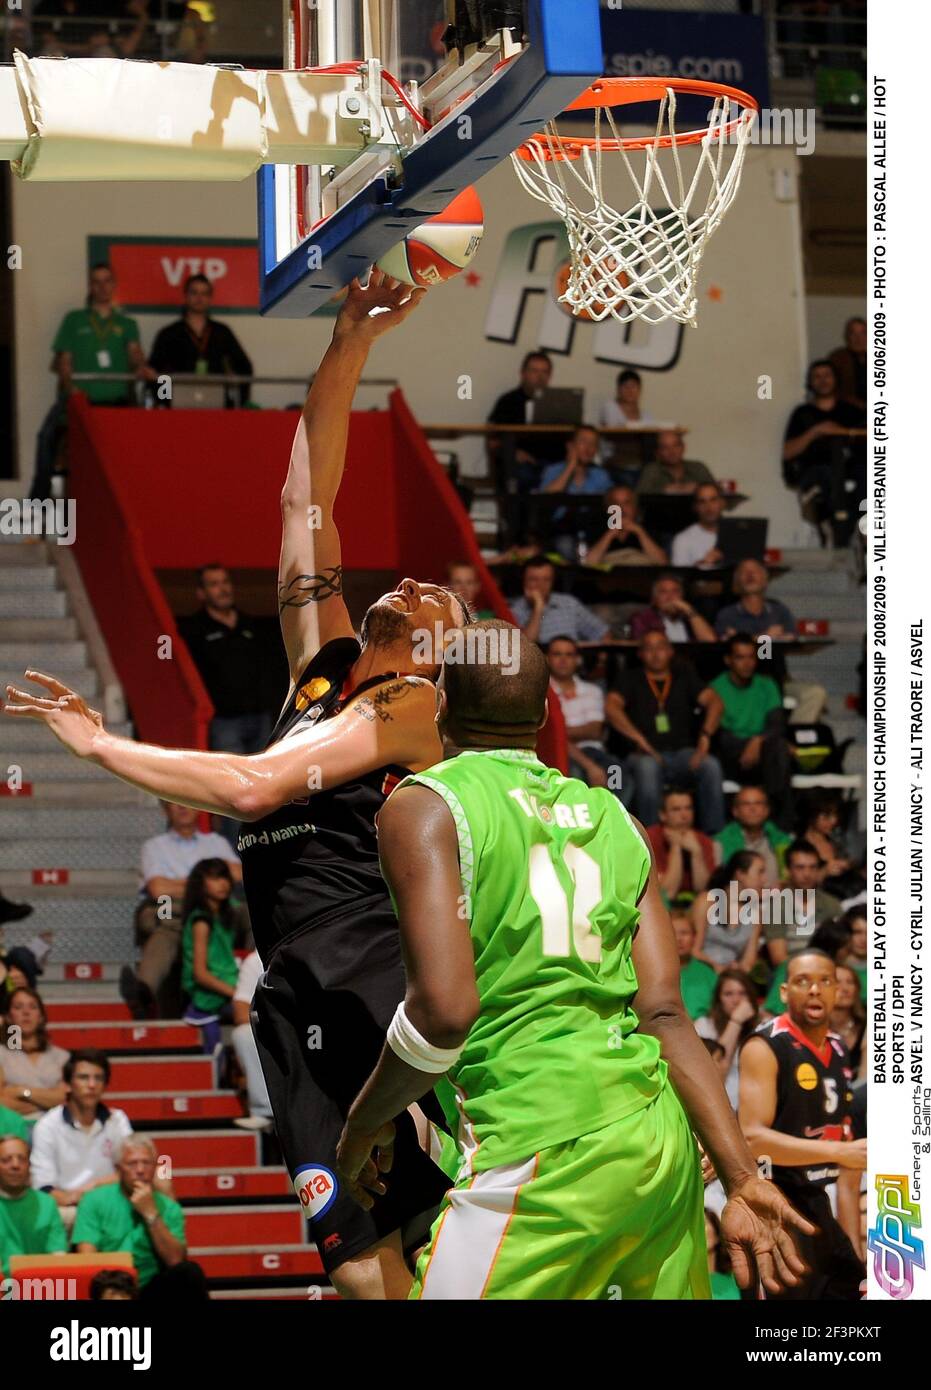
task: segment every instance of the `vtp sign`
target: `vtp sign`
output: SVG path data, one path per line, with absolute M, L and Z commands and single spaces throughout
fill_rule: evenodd
M 88 267 L 101 263 L 109 264 L 117 279 L 117 300 L 124 311 L 138 313 L 180 312 L 185 282 L 190 275 L 205 274 L 213 286 L 212 313 L 258 313 L 258 255 L 255 241 L 247 239 L 148 237 L 95 235 L 88 237 Z

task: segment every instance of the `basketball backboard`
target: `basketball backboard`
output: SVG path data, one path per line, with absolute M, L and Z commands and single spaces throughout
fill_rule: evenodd
M 349 0 L 285 0 L 285 66 L 294 69 L 346 66 L 358 76 L 358 92 L 340 94 L 339 118 L 358 120 L 360 150 L 337 166 L 265 166 L 259 173 L 259 239 L 262 313 L 301 318 L 313 312 L 427 218 L 441 212 L 458 193 L 512 153 L 528 135 L 564 110 L 603 71 L 599 0 Z

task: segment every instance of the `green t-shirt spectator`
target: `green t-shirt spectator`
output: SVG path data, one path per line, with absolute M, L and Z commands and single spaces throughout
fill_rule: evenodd
M 746 848 L 746 834 L 740 823 L 732 819 L 713 837 L 721 849 L 721 862 L 726 864 L 734 854 Z M 762 832 L 771 847 L 781 875 L 785 872 L 785 851 L 792 842 L 793 836 L 779 827 L 772 821 L 768 820 L 762 825 Z
M 65 315 L 54 340 L 53 352 L 70 352 L 73 373 L 104 372 L 115 376 L 131 374 L 133 370 L 129 354 L 129 346 L 140 339 L 137 321 L 114 310 L 106 317 L 98 315 L 94 309 L 73 310 Z M 131 396 L 131 383 L 123 381 L 76 382 L 77 387 L 95 404 L 127 401 Z
M 17 1198 L 0 1195 L 0 1272 L 8 1273 L 8 1261 L 12 1256 L 63 1253 L 68 1250 L 68 1239 L 55 1201 L 50 1195 L 30 1188 Z
M 162 1265 L 153 1246 L 146 1221 L 135 1209 L 119 1183 L 96 1188 L 84 1196 L 79 1203 L 72 1234 L 72 1242 L 76 1246 L 83 1242 L 92 1243 L 101 1253 L 126 1252 L 131 1254 L 136 1271 L 139 1288 L 143 1288 L 160 1272 Z M 156 1190 L 153 1196 L 160 1217 L 171 1234 L 181 1242 L 185 1239 L 184 1217 L 180 1204 Z
M 24 1117 L 7 1107 L 0 1105 L 0 1136 L 7 1137 L 15 1137 L 24 1140 L 27 1144 L 31 1144 L 30 1129 Z
M 767 717 L 771 711 L 782 707 L 782 698 L 777 684 L 771 677 L 754 674 L 747 686 L 738 686 L 732 680 L 729 672 L 724 672 L 715 678 L 709 685 L 723 701 L 724 711 L 720 727 L 740 739 L 749 739 L 763 732 Z
M 706 962 L 694 958 L 680 968 L 680 985 L 682 997 L 690 1018 L 694 1020 L 709 1013 L 718 973 Z
M 230 1000 L 226 997 L 204 988 L 194 980 L 194 923 L 198 920 L 207 920 L 203 912 L 194 911 L 185 922 L 182 940 L 182 987 L 197 1008 L 207 1012 L 219 1011 Z M 234 951 L 235 928 L 224 925 L 216 916 L 210 924 L 207 958 L 207 968 L 212 975 L 235 987 L 238 981 L 239 968 Z

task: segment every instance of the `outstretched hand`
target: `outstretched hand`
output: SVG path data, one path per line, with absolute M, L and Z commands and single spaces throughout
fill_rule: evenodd
M 373 268 L 367 286 L 363 286 L 358 278 L 352 281 L 338 317 L 334 337 L 363 333 L 370 342 L 405 320 L 416 308 L 426 293 L 425 289 L 411 286 L 388 276 L 383 272 Z
M 731 1261 L 733 1272 L 739 1287 L 747 1289 L 759 1279 L 768 1293 L 778 1294 L 799 1284 L 807 1269 L 790 1234 L 790 1228 L 812 1236 L 817 1229 L 796 1211 L 772 1182 L 752 1177 L 731 1194 L 721 1215 L 721 1237 Z
M 81 696 L 55 678 L 31 669 L 25 672 L 25 679 L 46 688 L 52 698 L 20 690 L 10 684 L 6 688 L 6 699 L 2 705 L 2 714 L 9 717 L 34 719 L 44 723 L 67 749 L 84 759 L 92 753 L 95 736 L 103 730 L 103 715 L 89 707 Z

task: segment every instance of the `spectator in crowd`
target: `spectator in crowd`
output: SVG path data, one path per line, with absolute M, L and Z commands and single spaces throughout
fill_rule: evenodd
M 740 631 L 754 637 L 768 636 L 777 641 L 791 638 L 797 635 L 796 619 L 788 607 L 776 599 L 767 598 L 766 593 L 771 578 L 763 562 L 749 558 L 741 561 L 734 570 L 732 586 L 737 602 L 722 607 L 715 620 L 715 629 L 719 638 L 725 641 Z M 786 679 L 782 681 L 783 693 L 796 701 L 789 721 L 794 724 L 815 724 L 822 717 L 827 700 L 827 691 L 821 684 Z M 781 662 L 774 662 L 774 670 L 778 672 Z
M 860 979 L 856 971 L 848 964 L 836 963 L 836 990 L 834 1007 L 830 1017 L 830 1029 L 840 1036 L 848 1051 L 854 1076 L 862 1080 L 866 1074 L 866 1050 L 864 1046 L 866 1027 L 866 1012 L 861 993 Z
M 5 897 L 0 890 L 0 927 L 7 923 L 20 921 L 31 915 L 34 910 L 31 905 L 23 903 L 15 903 Z
M 688 1014 L 693 1021 L 709 1012 L 717 979 L 716 973 L 712 966 L 694 956 L 696 933 L 694 925 L 688 913 L 683 910 L 672 910 L 671 919 L 676 939 L 680 968 L 680 991 Z
M 567 444 L 565 461 L 547 464 L 543 469 L 538 489 L 541 494 L 549 496 L 566 495 L 576 497 L 602 496 L 612 485 L 611 475 L 598 461 L 601 441 L 597 431 L 590 425 L 581 425 Z M 585 561 L 594 528 L 587 508 L 581 513 L 570 507 L 557 506 L 540 519 L 540 526 L 553 536 L 552 545 L 567 561 Z
M 58 1208 L 53 1198 L 46 1193 L 34 1190 L 30 1183 L 30 1161 L 28 1144 L 24 1138 L 0 1132 L 0 1275 L 9 1275 L 9 1258 L 22 1255 L 62 1254 L 68 1250 L 68 1241 Z
M 793 837 L 770 820 L 770 801 L 763 787 L 751 784 L 741 788 L 735 793 L 731 805 L 731 819 L 715 837 L 722 859 L 726 861 L 739 850 L 751 850 L 763 859 L 765 866 L 764 884 L 769 887 L 776 887 L 784 875 L 786 851 Z
M 604 623 L 572 595 L 553 592 L 555 577 L 555 566 L 544 556 L 535 556 L 526 562 L 522 571 L 523 589 L 522 597 L 507 600 L 514 620 L 523 630 L 529 639 L 545 646 L 555 637 L 566 634 L 576 641 L 604 641 L 610 639 L 610 631 Z
M 713 628 L 685 598 L 681 581 L 675 574 L 663 574 L 656 579 L 651 588 L 651 602 L 649 606 L 635 611 L 631 616 L 630 623 L 631 636 L 639 640 L 649 632 L 663 632 L 671 643 L 692 641 L 712 642 L 716 640 Z
M 611 728 L 634 748 L 627 750 L 624 773 L 633 780 L 633 801 L 636 815 L 644 825 L 653 825 L 658 819 L 664 782 L 695 782 L 697 789 L 698 821 L 705 833 L 713 834 L 725 823 L 721 767 L 709 750 L 721 716 L 720 699 L 699 678 L 691 664 L 674 660 L 673 647 L 663 632 L 649 632 L 639 641 L 640 666 L 622 673 L 617 687 L 606 699 L 606 715 Z M 703 714 L 696 737 L 696 709 Z
M 499 493 L 507 493 L 513 490 L 527 492 L 536 486 L 541 464 L 560 461 L 565 451 L 565 435 L 531 434 L 488 435 L 487 442 L 489 468 Z M 488 417 L 488 424 L 510 425 L 533 424 L 534 405 L 538 397 L 550 384 L 553 367 L 552 360 L 546 352 L 531 352 L 526 355 L 521 366 L 519 385 L 498 398 Z M 517 465 L 516 470 L 508 468 L 512 461 Z
M 844 486 L 844 508 L 856 516 L 859 501 L 865 494 L 866 473 L 865 458 L 865 441 L 861 434 L 865 424 L 864 410 L 840 398 L 837 373 L 829 360 L 818 360 L 810 366 L 807 382 L 810 400 L 795 408 L 786 427 L 783 455 L 784 475 L 787 486 L 799 488 L 804 506 L 813 505 L 813 517 L 822 523 L 835 509 L 838 486 Z M 835 447 L 842 441 L 848 446 L 844 455 Z
M 693 794 L 687 789 L 669 785 L 663 792 L 658 822 L 646 827 L 661 888 L 671 903 L 684 894 L 691 897 L 705 889 L 717 862 L 714 841 L 695 827 L 695 811 Z
M 812 845 L 824 863 L 822 887 L 840 900 L 855 896 L 865 886 L 865 872 L 862 866 L 857 867 L 845 848 L 840 830 L 841 804 L 838 795 L 829 789 L 815 787 L 805 798 L 804 812 L 800 819 L 800 838 Z
M 37 440 L 34 476 L 28 493 L 32 498 L 43 500 L 51 495 L 52 479 L 66 426 L 68 398 L 76 391 L 82 391 L 94 406 L 126 406 L 132 399 L 130 383 L 120 377 L 145 376 L 145 362 L 136 321 L 120 312 L 115 303 L 116 281 L 109 264 L 99 262 L 90 269 L 86 307 L 67 312 L 59 326 L 53 344 L 53 356 L 50 370 L 57 376 L 57 396 L 41 426 Z M 111 379 L 75 383 L 75 373 L 95 373 Z
M 816 849 L 807 841 L 797 839 L 790 844 L 786 852 L 786 874 L 785 885 L 792 893 L 790 910 L 775 915 L 788 920 L 770 921 L 765 928 L 768 954 L 772 965 L 778 966 L 810 947 L 813 934 L 820 925 L 841 915 L 843 905 L 820 887 L 825 866 Z
M 731 1104 L 736 1111 L 739 1103 L 739 1052 L 742 1045 L 755 1029 L 759 1021 L 759 1010 L 754 984 L 746 970 L 731 966 L 724 969 L 718 974 L 710 1010 L 707 1015 L 696 1020 L 695 1026 L 699 1036 L 718 1042 L 723 1050 L 717 1062 Z
M 616 394 L 614 399 L 602 404 L 600 423 L 604 428 L 620 428 L 643 429 L 655 427 L 657 422 L 653 417 L 641 409 L 642 380 L 639 374 L 631 369 L 625 369 L 618 374 L 616 382 Z
M 567 444 L 565 461 L 549 463 L 544 468 L 540 478 L 539 491 L 546 494 L 591 495 L 602 494 L 610 488 L 612 480 L 607 470 L 599 464 L 600 438 L 598 431 L 592 425 L 580 425 Z
M 238 610 L 232 578 L 226 567 L 218 563 L 209 563 L 199 570 L 196 594 L 201 606 L 197 612 L 179 621 L 179 629 L 204 682 L 216 712 L 210 726 L 210 746 L 213 750 L 248 754 L 264 749 L 272 731 L 268 677 L 269 653 L 260 627 L 255 620 Z
M 637 564 L 666 565 L 667 561 L 666 551 L 656 543 L 639 520 L 639 509 L 636 493 L 628 486 L 617 486 L 609 489 L 604 498 L 608 525 L 602 536 L 594 542 L 587 552 L 586 563 L 592 566 L 602 565 Z
M 62 1072 L 70 1054 L 49 1042 L 47 1016 L 41 997 L 33 989 L 20 987 L 11 994 L 7 1003 L 0 1050 L 0 1103 L 28 1118 L 34 1118 L 62 1104 L 67 1096 Z
M 98 1270 L 91 1280 L 89 1288 L 89 1301 L 134 1301 L 137 1296 L 137 1288 L 135 1278 L 129 1270 L 117 1269 Z
M 733 1275 L 730 1260 L 721 1238 L 720 1220 L 713 1210 L 705 1208 L 705 1232 L 708 1256 L 712 1300 L 740 1300 L 740 1292 Z
M 494 618 L 495 614 L 491 609 L 478 607 L 478 602 L 481 590 L 481 583 L 475 566 L 469 562 L 461 561 L 453 561 L 447 567 L 447 580 L 449 587 L 463 598 L 473 612 L 475 622 Z
M 836 374 L 839 398 L 865 413 L 867 405 L 867 322 L 863 317 L 855 316 L 847 320 L 844 331 L 844 346 L 837 349 L 831 354 L 829 361 Z
M 561 706 L 569 744 L 569 773 L 588 784 L 620 792 L 619 777 L 612 778 L 612 774 L 621 772 L 617 762 L 604 745 L 605 716 L 605 699 L 601 687 L 578 676 L 582 656 L 573 638 L 562 636 L 554 638 L 547 644 L 546 651 L 551 687 Z
M 703 569 L 718 569 L 724 561 L 724 556 L 718 544 L 718 527 L 725 505 L 723 496 L 717 484 L 712 482 L 698 485 L 693 495 L 693 509 L 697 518 L 694 523 L 674 536 L 671 548 L 672 564 L 678 567 L 695 567 Z
M 794 1206 L 816 1229 L 812 1235 L 796 1235 L 797 1247 L 808 1269 L 801 1283 L 780 1297 L 793 1299 L 857 1300 L 866 1271 L 855 1249 L 859 1241 L 859 1188 L 867 1157 L 865 1139 L 846 1141 L 845 1134 L 851 1109 L 845 1074 L 845 1061 L 827 1041 L 836 991 L 835 967 L 829 958 L 819 952 L 806 951 L 789 962 L 789 975 L 783 988 L 785 1013 L 763 1026 L 741 1049 L 739 1120 L 753 1155 L 773 1160 L 772 1179 Z M 808 1057 L 810 1087 L 798 1085 L 798 1056 Z M 837 1175 L 837 1218 L 826 1189 Z
M 49 1193 L 60 1208 L 67 1230 L 73 1226 L 78 1202 L 88 1191 L 116 1181 L 115 1156 L 132 1127 L 124 1111 L 107 1107 L 102 1100 L 110 1078 L 110 1063 L 105 1054 L 92 1047 L 74 1052 L 64 1066 L 63 1077 L 67 1092 L 66 1102 L 49 1110 L 36 1124 L 32 1135 L 32 1186 Z
M 250 1021 L 251 1005 L 255 990 L 264 970 L 257 951 L 252 951 L 241 962 L 232 1003 L 232 1020 L 233 1024 L 232 1043 L 246 1080 L 248 1115 L 235 1118 L 234 1124 L 241 1128 L 256 1130 L 268 1130 L 273 1127 L 272 1110 Z
M 230 899 L 232 879 L 226 860 L 219 858 L 203 860 L 194 867 L 188 880 L 182 911 L 184 925 L 182 939 L 182 986 L 189 1000 L 184 1016 L 185 1021 L 200 1028 L 204 1051 L 213 1054 L 221 1040 L 221 1023 L 232 1020 L 232 1004 L 239 973 L 234 951 L 235 925 Z
M 711 682 L 711 688 L 722 700 L 723 710 L 716 748 L 726 775 L 741 783 L 762 784 L 768 795 L 777 824 L 791 825 L 790 757 L 785 737 L 781 694 L 775 680 L 759 673 L 756 641 L 741 632 L 729 639 L 725 647 L 724 662 L 727 669 Z
M 749 975 L 757 961 L 762 924 L 759 903 L 764 884 L 764 865 L 760 856 L 749 851 L 740 851 L 712 873 L 705 893 L 697 896 L 692 906 L 691 915 L 696 929 L 695 956 L 709 963 L 718 972 L 729 966 L 737 966 Z
M 147 1301 L 204 1302 L 208 1296 L 202 1269 L 186 1259 L 184 1214 L 178 1203 L 153 1187 L 158 1153 L 150 1139 L 132 1133 L 123 1142 L 117 1160 L 119 1182 L 91 1190 L 80 1202 L 72 1236 L 78 1254 L 129 1252 L 132 1256 L 141 1297 Z
M 200 273 L 188 277 L 184 285 L 184 310 L 181 318 L 167 325 L 158 332 L 149 359 L 149 379 L 177 374 L 252 377 L 253 364 L 229 326 L 209 316 L 214 288 L 209 279 Z M 240 384 L 226 391 L 227 406 L 245 405 L 250 397 L 248 384 Z
M 657 437 L 656 448 L 656 459 L 644 468 L 637 484 L 637 494 L 661 495 L 692 494 L 699 485 L 715 481 L 710 472 L 703 463 L 685 458 L 685 448 L 682 432 L 674 429 L 660 431 Z
M 162 801 L 167 820 L 167 831 L 144 842 L 141 857 L 141 899 L 135 913 L 136 940 L 143 948 L 137 975 L 128 965 L 120 975 L 120 990 L 135 1018 L 151 1018 L 160 1002 L 162 1016 L 171 1016 L 180 1011 L 180 1000 L 166 1000 L 163 989 L 179 956 L 183 923 L 182 902 L 189 874 L 197 863 L 208 858 L 224 858 L 234 883 L 241 884 L 242 877 L 240 861 L 227 840 L 217 833 L 199 831 L 197 823 L 200 812 L 188 807 Z M 235 906 L 240 943 L 244 944 L 251 936 L 246 908 L 238 902 Z

